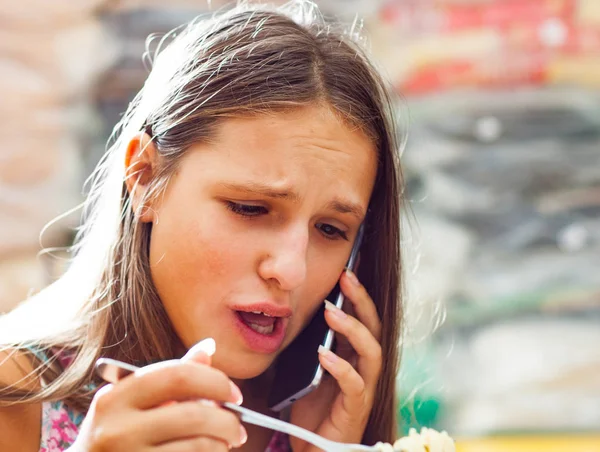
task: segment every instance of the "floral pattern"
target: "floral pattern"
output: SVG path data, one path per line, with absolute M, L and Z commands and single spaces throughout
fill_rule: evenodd
M 84 415 L 67 407 L 63 402 L 45 402 L 42 406 L 42 423 L 40 452 L 62 452 L 74 443 L 78 433 L 79 427 L 83 421 Z
M 291 448 L 288 435 L 280 432 L 275 432 L 265 452 L 291 452 Z

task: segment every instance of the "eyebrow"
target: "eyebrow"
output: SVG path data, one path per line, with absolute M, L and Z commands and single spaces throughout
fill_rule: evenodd
M 250 182 L 242 184 L 238 184 L 225 182 L 222 182 L 217 185 L 221 188 L 240 192 L 251 195 L 257 195 L 277 199 L 282 199 L 297 203 L 300 201 L 301 197 L 297 192 L 287 189 L 278 189 L 268 185 L 255 182 Z M 335 199 L 327 203 L 327 208 L 343 214 L 351 214 L 361 221 L 365 217 L 365 210 L 358 204 L 345 200 Z
M 345 201 L 339 200 L 333 200 L 327 204 L 327 208 L 334 210 L 341 213 L 347 213 L 351 214 L 357 218 L 358 220 L 362 221 L 365 215 L 364 209 L 357 204 Z

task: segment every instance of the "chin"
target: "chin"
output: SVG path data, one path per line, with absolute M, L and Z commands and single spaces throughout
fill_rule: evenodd
M 253 379 L 265 373 L 271 366 L 274 360 L 259 359 L 248 357 L 237 360 L 234 362 L 221 363 L 217 361 L 213 361 L 213 366 L 227 374 L 230 378 L 235 379 L 244 380 Z

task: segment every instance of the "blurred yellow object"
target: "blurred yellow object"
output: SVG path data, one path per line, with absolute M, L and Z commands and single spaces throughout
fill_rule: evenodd
M 576 19 L 577 23 L 581 24 L 596 25 L 596 26 L 600 24 L 600 3 L 596 0 L 578 0 L 576 8 Z
M 550 83 L 559 84 L 569 84 L 582 85 L 595 88 L 600 87 L 600 61 L 597 56 L 593 55 L 581 56 L 571 56 L 566 55 L 562 56 L 558 56 L 551 61 L 548 66 L 547 78 Z
M 519 436 L 509 436 L 484 438 L 464 439 L 456 439 L 456 448 L 457 452 L 600 452 L 600 434 L 596 435 L 575 435 L 571 436 L 567 435 Z

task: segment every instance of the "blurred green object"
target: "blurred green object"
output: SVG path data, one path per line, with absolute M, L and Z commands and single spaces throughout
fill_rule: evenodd
M 436 374 L 436 355 L 434 351 L 434 345 L 429 341 L 418 341 L 405 348 L 403 352 L 401 368 L 398 383 L 400 390 L 397 409 L 399 428 L 399 432 L 402 436 L 406 436 L 411 428 L 419 430 L 423 427 L 432 428 L 438 430 L 444 430 L 440 424 L 440 416 L 444 405 L 442 385 Z
M 423 427 L 433 428 L 439 431 L 438 421 L 441 404 L 439 400 L 432 398 L 421 397 L 417 394 L 412 400 L 399 405 L 398 411 L 399 429 L 402 436 L 408 435 L 409 429 L 414 427 L 418 432 Z

